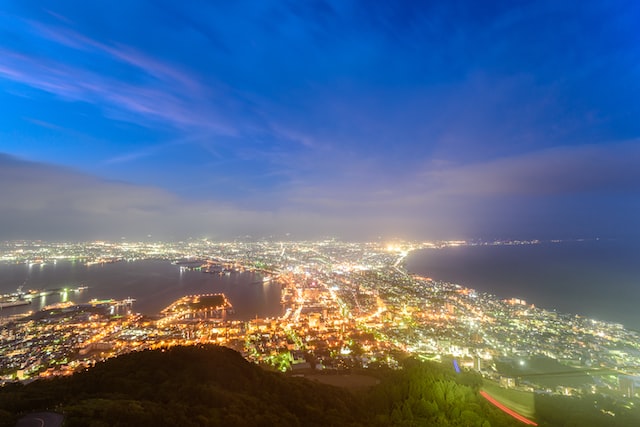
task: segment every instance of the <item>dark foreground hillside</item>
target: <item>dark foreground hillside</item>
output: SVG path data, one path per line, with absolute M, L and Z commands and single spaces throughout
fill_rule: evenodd
M 478 397 L 476 386 L 459 383 L 440 367 L 416 363 L 399 376 L 397 372 L 383 371 L 373 372 L 381 377 L 381 383 L 370 390 L 354 393 L 338 388 L 267 371 L 243 359 L 239 353 L 223 347 L 204 346 L 200 347 L 175 347 L 161 351 L 147 351 L 125 355 L 97 365 L 92 369 L 69 377 L 38 381 L 25 386 L 17 384 L 9 385 L 0 390 L 0 418 L 2 425 L 13 426 L 18 416 L 31 411 L 49 410 L 64 413 L 66 426 L 272 426 L 277 425 L 300 426 L 434 425 L 485 426 L 512 425 L 511 421 L 495 411 Z M 406 375 L 414 377 L 421 385 L 408 381 Z
M 147 351 L 128 354 L 97 365 L 88 371 L 65 378 L 34 382 L 26 386 L 8 386 L 1 395 L 0 408 L 12 413 L 42 409 L 57 410 L 65 415 L 65 426 L 134 426 L 281 425 L 304 425 L 315 426 L 338 425 L 360 425 L 356 422 L 362 418 L 361 409 L 355 398 L 346 391 L 268 372 L 244 360 L 239 353 L 223 347 L 208 346 L 204 347 L 176 347 L 162 351 Z
M 478 394 L 481 378 L 473 373 L 456 374 L 450 366 L 407 360 L 401 370 L 374 370 L 366 373 L 378 377 L 381 383 L 369 389 L 351 392 L 339 388 L 264 370 L 242 358 L 239 353 L 223 347 L 203 346 L 199 347 L 181 347 L 128 354 L 97 365 L 93 368 L 70 377 L 36 381 L 28 385 L 10 384 L 0 389 L 0 426 L 13 426 L 22 414 L 40 411 L 53 411 L 64 414 L 64 426 L 307 426 L 463 426 L 492 427 L 524 425 L 494 408 Z M 538 419 L 541 425 L 573 425 L 568 414 L 552 403 L 546 405 L 551 411 Z M 573 409 L 585 419 L 585 406 Z M 593 425 L 626 425 L 597 422 Z

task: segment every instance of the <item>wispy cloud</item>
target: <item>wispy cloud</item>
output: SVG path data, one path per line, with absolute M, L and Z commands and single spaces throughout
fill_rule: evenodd
M 152 155 L 159 150 L 158 146 L 152 146 L 144 149 L 132 152 L 125 153 L 108 159 L 103 163 L 108 164 L 120 164 L 127 163 L 143 158 L 148 157 Z
M 177 84 L 192 94 L 206 92 L 207 88 L 195 79 L 188 73 L 177 68 L 177 67 L 151 57 L 128 46 L 118 43 L 108 44 L 95 40 L 69 28 L 57 26 L 46 25 L 36 21 L 28 20 L 27 23 L 42 37 L 55 43 L 86 52 L 101 53 L 119 61 L 135 67 L 149 75 L 173 84 Z
M 540 196 L 593 193 L 602 191 L 611 192 L 640 192 L 640 170 L 637 166 L 640 162 L 640 141 L 635 140 L 630 142 L 605 145 L 595 145 L 556 147 L 514 156 L 501 158 L 480 163 L 432 169 L 422 173 L 418 181 L 422 183 L 423 188 L 436 194 L 466 196 Z
M 60 131 L 69 131 L 69 130 L 63 127 L 50 122 L 29 117 L 24 117 L 24 121 L 25 120 L 38 126 L 49 129 Z
M 151 121 L 155 126 L 164 124 L 182 129 L 206 129 L 212 132 L 227 135 L 234 135 L 238 131 L 223 116 L 211 99 L 214 95 L 187 72 L 137 51 L 131 47 L 116 43 L 110 44 L 99 42 L 69 29 L 50 26 L 31 21 L 23 21 L 32 28 L 32 33 L 44 40 L 54 44 L 52 51 L 62 48 L 68 48 L 88 56 L 84 61 L 96 55 L 104 57 L 109 61 L 129 66 L 140 75 L 136 82 L 115 78 L 113 74 L 107 75 L 78 66 L 68 61 L 63 62 L 53 54 L 47 57 L 0 48 L 3 62 L 0 66 L 0 77 L 54 94 L 69 100 L 89 102 L 105 109 L 107 113 L 129 122 Z
M 540 237 L 541 231 L 546 236 L 586 235 L 584 230 L 594 236 L 638 230 L 640 218 L 640 173 L 635 168 L 640 160 L 640 146 L 633 141 L 604 151 L 596 147 L 572 147 L 542 151 L 472 166 L 439 166 L 437 171 L 422 172 L 411 179 L 400 177 L 394 182 L 379 180 L 363 184 L 366 174 L 362 178 L 311 184 L 305 180 L 289 182 L 278 194 L 264 196 L 276 200 L 268 206 L 231 204 L 213 200 L 188 200 L 158 188 L 107 181 L 71 170 L 0 155 L 0 182 L 11 182 L 12 186 L 0 186 L 0 229 L 9 237 L 8 230 L 30 230 L 35 237 L 89 236 L 107 238 L 150 234 L 174 238 L 201 236 L 231 237 L 248 233 L 256 235 L 291 232 L 300 237 L 315 237 L 328 234 L 336 234 L 346 238 L 370 238 L 381 235 L 440 238 L 482 236 L 497 232 Z M 590 209 L 594 201 L 607 200 L 612 190 L 625 192 L 611 209 Z M 597 193 L 583 200 L 579 195 Z
M 409 230 L 431 236 L 465 236 L 518 233 L 529 236 L 542 235 L 597 235 L 609 232 L 618 234 L 625 230 L 636 230 L 640 216 L 640 169 L 640 141 L 634 140 L 628 142 L 601 146 L 558 147 L 466 165 L 436 162 L 419 171 L 396 176 L 376 179 L 374 162 L 348 177 L 343 170 L 332 179 L 312 184 L 305 180 L 293 181 L 287 188 L 287 202 L 301 211 L 321 213 L 329 218 L 342 216 L 350 219 L 353 229 L 362 229 L 356 218 L 366 219 L 373 228 L 385 232 Z M 608 209 L 602 205 L 616 199 L 616 205 Z M 338 170 L 349 166 L 347 158 Z
M 311 211 L 303 212 L 286 208 L 270 211 L 247 209 L 211 200 L 199 201 L 186 200 L 161 189 L 106 180 L 72 170 L 42 163 L 28 162 L 0 153 L 0 182 L 12 182 L 11 186 L 0 186 L 0 197 L 4 202 L 0 206 L 0 240 L 18 237 L 51 238 L 117 238 L 121 236 L 137 238 L 152 234 L 159 238 L 177 238 L 209 236 L 225 238 L 249 234 L 263 236 L 272 233 L 290 232 L 299 237 L 314 237 L 342 231 L 356 235 L 364 230 L 359 226 L 356 233 L 349 218 L 331 217 Z M 370 219 L 359 220 L 360 225 L 373 223 Z

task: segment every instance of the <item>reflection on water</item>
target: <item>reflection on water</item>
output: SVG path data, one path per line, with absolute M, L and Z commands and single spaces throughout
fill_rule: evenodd
M 0 264 L 0 293 L 14 293 L 19 286 L 23 286 L 23 290 L 69 289 L 65 292 L 34 298 L 31 305 L 2 309 L 1 315 L 14 314 L 34 310 L 39 310 L 48 305 L 60 302 L 71 301 L 79 303 L 86 302 L 92 299 L 122 299 L 130 297 L 136 299 L 133 310 L 146 314 L 156 314 L 175 300 L 185 295 L 207 293 L 224 293 L 233 305 L 236 319 L 250 319 L 256 317 L 278 317 L 282 312 L 280 301 L 280 285 L 276 283 L 263 284 L 261 275 L 249 272 L 235 273 L 227 275 L 208 274 L 196 271 L 184 271 L 167 261 L 152 260 L 87 266 L 77 262 L 61 262 L 40 265 L 12 264 Z M 85 285 L 89 288 L 76 292 L 71 290 Z

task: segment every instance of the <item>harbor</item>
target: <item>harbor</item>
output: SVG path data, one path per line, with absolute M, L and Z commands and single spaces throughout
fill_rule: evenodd
M 51 295 L 67 295 L 73 293 L 79 293 L 89 288 L 86 286 L 82 286 L 74 288 L 56 288 L 48 289 L 23 291 L 21 286 L 17 288 L 16 292 L 0 296 L 0 309 L 30 305 L 34 299 L 44 297 Z
M 87 303 L 94 298 L 99 300 L 111 298 L 121 300 L 129 297 L 137 299 L 134 310 L 146 315 L 156 316 L 173 301 L 183 296 L 213 293 L 224 293 L 233 304 L 234 319 L 249 320 L 258 316 L 271 317 L 280 315 L 282 311 L 280 300 L 281 288 L 273 278 L 268 285 L 262 285 L 265 276 L 277 277 L 273 272 L 269 274 L 245 268 L 229 274 L 213 274 L 194 269 L 180 269 L 184 266 L 191 266 L 180 258 L 176 261 L 154 259 L 141 261 L 108 263 L 103 266 L 88 266 L 83 262 L 59 261 L 55 264 L 51 262 L 41 269 L 31 269 L 24 263 L 0 264 L 0 274 L 4 279 L 4 287 L 0 288 L 0 299 L 4 302 L 30 300 L 31 304 L 1 309 L 3 318 L 12 315 L 38 311 L 52 304 L 69 301 L 79 304 Z M 200 258 L 190 264 L 198 267 L 206 262 Z M 16 292 L 17 285 L 23 285 L 22 292 Z M 19 299 L 18 294 L 24 295 Z

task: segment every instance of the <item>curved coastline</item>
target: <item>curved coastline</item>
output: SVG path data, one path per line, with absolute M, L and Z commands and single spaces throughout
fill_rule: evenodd
M 182 296 L 192 294 L 223 293 L 228 297 L 235 309 L 234 317 L 241 320 L 253 318 L 257 315 L 261 317 L 271 317 L 279 315 L 281 310 L 280 297 L 280 286 L 256 286 L 255 282 L 263 283 L 261 274 L 246 272 L 228 275 L 205 274 L 199 271 L 181 271 L 179 267 L 165 260 L 140 260 L 89 266 L 64 262 L 50 264 L 32 271 L 23 264 L 0 264 L 1 275 L 0 286 L 0 293 L 15 292 L 16 283 L 22 283 L 28 278 L 25 288 L 48 289 L 85 284 L 89 287 L 78 294 L 69 295 L 67 299 L 77 303 L 85 303 L 92 299 L 124 299 L 130 297 L 137 300 L 132 310 L 147 315 L 154 316 Z M 61 295 L 53 294 L 33 301 L 29 306 L 2 308 L 3 316 L 39 310 L 50 304 L 67 301 Z
M 520 298 L 539 307 L 568 314 L 575 314 L 604 321 L 622 324 L 629 329 L 640 330 L 640 313 L 637 313 L 635 301 L 640 298 L 640 290 L 636 287 L 640 279 L 640 268 L 634 258 L 638 244 L 634 242 L 614 241 L 573 241 L 569 242 L 549 242 L 532 245 L 481 245 L 418 249 L 409 253 L 403 262 L 406 272 L 430 277 L 436 280 L 454 283 L 482 292 L 494 295 L 501 299 Z

